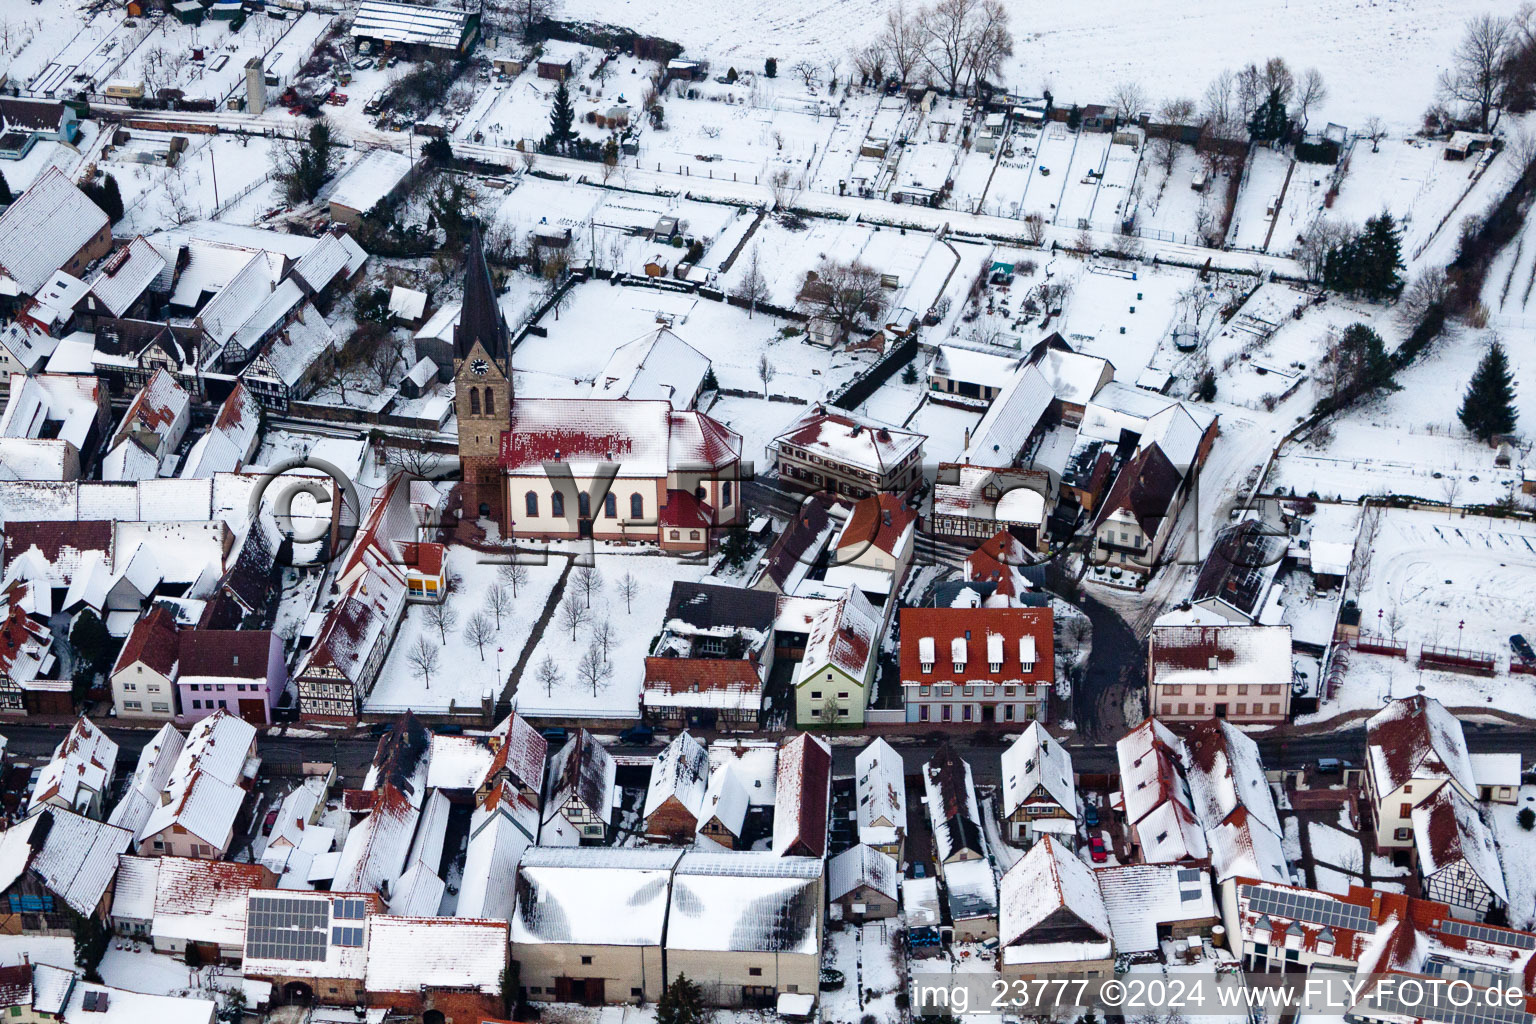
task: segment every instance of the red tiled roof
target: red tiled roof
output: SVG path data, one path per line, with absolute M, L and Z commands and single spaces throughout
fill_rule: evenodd
M 1009 597 L 1017 597 L 1016 573 L 1019 568 L 1030 563 L 1025 547 L 1006 528 L 985 541 L 964 560 L 964 577 L 968 581 L 997 583 L 997 593 Z
M 830 752 L 822 743 L 802 732 L 783 747 L 779 755 L 776 778 L 774 851 L 780 855 L 824 856 L 827 850 L 830 781 L 832 764 Z M 780 816 L 788 823 L 788 828 L 780 825 Z
M 180 640 L 180 676 L 217 676 L 248 679 L 266 679 L 273 634 L 266 630 L 199 630 L 185 631 Z
M 917 518 L 917 513 L 906 506 L 899 496 L 887 492 L 860 500 L 855 504 L 839 540 L 839 550 L 872 545 L 882 551 L 894 555 L 898 544 L 907 529 Z
M 902 679 L 908 682 L 953 677 L 952 641 L 970 636 L 967 645 L 967 661 L 962 675 L 966 681 L 984 679 L 999 682 L 1049 683 L 1054 681 L 1053 612 L 1048 608 L 939 608 L 918 607 L 901 609 L 900 663 Z M 1003 667 L 994 674 L 988 663 L 988 636 L 999 635 L 1003 638 Z M 1033 638 L 1035 650 L 1034 669 L 1021 675 L 1020 641 L 1024 636 Z M 934 671 L 922 673 L 919 639 L 933 637 L 935 662 Z
M 1155 535 L 1182 481 L 1180 473 L 1157 444 L 1151 444 L 1124 464 L 1095 518 L 1095 526 L 1115 512 L 1123 509 L 1131 513 L 1144 533 L 1150 538 Z
M 26 592 L 32 584 L 18 580 L 13 582 L 3 591 L 3 605 L 0 609 L 0 653 L 0 674 L 9 674 L 15 656 L 24 644 L 36 639 L 40 642 L 48 629 L 30 618 L 22 606 Z
M 62 554 L 69 550 L 80 551 L 98 551 L 111 554 L 113 538 L 113 523 L 107 520 L 61 521 L 17 521 L 6 525 L 4 565 L 8 568 L 12 560 L 34 547 L 38 548 L 45 560 L 51 564 L 59 561 Z
M 646 657 L 644 685 L 670 691 L 675 691 L 696 685 L 702 690 L 722 690 L 734 687 L 760 690 L 762 685 L 751 662 L 742 659 Z
M 709 505 L 700 501 L 691 493 L 681 490 L 668 490 L 666 504 L 660 509 L 659 518 L 660 524 L 665 527 L 698 529 L 709 527 L 711 519 Z
M 155 604 L 149 612 L 135 623 L 113 667 L 114 674 L 138 662 L 169 679 L 179 659 L 179 634 L 173 614 L 163 605 Z
M 486 779 L 494 779 L 504 771 L 520 784 L 536 793 L 541 792 L 547 751 L 547 740 L 523 718 L 513 713 L 506 721 L 507 728 L 488 770 Z
M 406 542 L 401 545 L 401 564 L 426 575 L 436 576 L 442 573 L 445 551 L 444 545 L 436 542 Z

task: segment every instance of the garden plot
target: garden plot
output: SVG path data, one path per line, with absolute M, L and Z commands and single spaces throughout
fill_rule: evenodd
M 162 88 L 180 89 L 188 99 L 222 102 L 236 87 L 243 87 L 246 61 L 261 56 L 269 68 L 278 63 L 290 64 L 307 58 L 330 23 L 330 17 L 310 11 L 292 20 L 251 17 L 239 32 L 231 32 L 227 20 L 207 20 L 197 25 L 188 25 L 170 17 L 139 23 L 140 28 L 125 29 L 120 51 L 124 56 L 120 63 L 102 65 L 93 73 L 93 87 L 99 90 L 109 81 L 142 82 L 148 95 L 156 95 Z M 131 46 L 127 44 L 147 23 L 152 29 Z M 199 62 L 192 59 L 195 50 L 203 50 L 204 60 Z
M 768 181 L 780 167 L 788 170 L 796 184 L 807 180 L 819 158 L 823 156 L 838 119 L 814 104 L 779 102 L 754 90 L 708 83 L 709 92 L 694 100 L 669 94 L 666 105 L 666 131 L 649 131 L 641 138 L 640 167 L 667 170 L 741 181 Z
M 1396 377 L 1402 390 L 1374 398 L 1336 418 L 1330 427 L 1288 448 L 1277 461 L 1268 485 L 1306 494 L 1338 495 L 1350 501 L 1364 495 L 1397 494 L 1462 506 L 1497 502 L 1513 495 L 1517 501 L 1530 501 L 1519 494 L 1520 469 L 1494 465 L 1496 451 L 1468 436 L 1455 416 L 1469 381 L 1494 332 L 1458 328 Z M 1516 380 L 1529 380 L 1536 369 L 1536 356 L 1527 345 L 1506 345 Z M 1518 388 L 1515 400 L 1521 426 L 1536 422 L 1536 388 Z M 1401 329 L 1394 319 L 1377 317 L 1375 324 L 1393 348 L 1393 332 Z M 1338 326 L 1362 317 L 1358 316 L 1335 319 Z
M 1096 230 L 1119 230 L 1132 201 L 1132 186 L 1136 177 L 1141 155 L 1137 147 L 1125 144 L 1112 144 L 1109 148 L 1099 189 L 1089 219 Z
M 1006 152 L 1012 136 L 1006 136 L 998 140 L 998 152 L 983 152 L 975 148 L 961 150 L 960 159 L 953 172 L 953 188 L 951 205 L 956 209 L 971 212 L 987 212 L 999 215 L 1008 215 L 1000 203 L 982 205 L 995 171 L 1002 171 L 1002 161 L 1007 161 Z M 1020 178 L 1017 185 L 1021 190 L 1024 179 Z
M 1170 335 L 1179 311 L 1179 295 L 1197 280 L 1194 272 L 1180 269 L 1138 267 L 1133 274 L 1121 270 L 1118 264 L 1112 267 L 1089 263 L 1072 284 L 1061 319 L 1055 327 L 1078 351 L 1108 359 L 1115 366 L 1115 378 L 1124 383 L 1134 383 L 1138 375 L 1151 363 L 1162 341 Z M 1059 267 L 1063 261 L 1057 260 L 1052 264 Z
M 863 925 L 847 924 L 829 929 L 826 936 L 824 965 L 842 972 L 846 983 L 834 990 L 823 990 L 820 996 L 822 1020 L 854 1022 L 871 1016 L 875 1021 L 898 1021 L 905 1015 L 897 996 L 904 993 L 903 970 L 897 958 L 901 945 L 898 931 L 886 922 L 872 922 Z
M 1078 136 L 1068 131 L 1064 124 L 1052 121 L 1043 128 L 1036 148 L 1033 173 L 1029 176 L 1022 194 L 1017 197 L 1021 217 L 1030 213 L 1039 213 L 1049 222 L 1053 220 L 1062 197 Z M 1006 198 L 997 194 L 998 199 Z
M 935 100 L 930 110 L 905 136 L 900 149 L 892 190 L 906 194 L 927 194 L 937 192 L 952 178 L 961 150 L 962 127 L 967 117 L 967 106 L 963 101 L 952 99 Z
M 1216 223 L 1216 211 L 1226 190 L 1228 178 L 1223 174 L 1212 175 L 1201 190 L 1194 189 L 1195 176 L 1207 170 L 1205 162 L 1191 146 L 1175 145 L 1172 167 L 1165 171 L 1163 159 L 1158 149 L 1159 143 L 1153 142 L 1152 151 L 1142 160 L 1136 188 L 1136 224 L 1138 232 L 1152 238 L 1201 245 L 1200 235 Z
M 1528 831 L 1519 825 L 1518 816 L 1524 808 L 1536 809 L 1536 786 L 1527 785 L 1520 787 L 1515 805 L 1483 804 L 1485 816 L 1490 821 L 1499 849 L 1509 896 L 1508 918 L 1511 927 L 1527 931 L 1536 926 L 1536 831 Z
M 1266 400 L 1285 393 L 1314 371 L 1329 330 L 1340 330 L 1357 319 L 1355 312 L 1342 305 L 1313 307 L 1299 321 L 1294 314 L 1309 300 L 1306 294 L 1288 285 L 1273 283 L 1262 285 L 1206 345 L 1205 360 L 1217 372 L 1218 394 L 1223 401 L 1255 408 Z
M 837 115 L 820 153 L 815 157 L 808 187 L 836 193 L 842 187 L 854 191 L 851 180 L 853 169 L 860 159 L 862 146 L 869 136 L 885 99 L 878 94 L 858 91 L 841 101 Z
M 93 120 L 77 121 L 82 135 L 74 145 L 52 140 L 40 140 L 34 143 L 25 158 L 18 161 L 5 161 L 3 167 L 4 178 L 14 194 L 25 189 L 51 167 L 57 167 L 72 180 L 77 177 L 76 172 L 95 150 L 100 139 L 100 124 Z
M 1075 137 L 1076 143 L 1061 188 L 1060 199 L 1053 223 L 1066 228 L 1074 228 L 1091 225 L 1100 189 L 1100 179 L 1106 165 L 1111 145 L 1111 135 L 1107 133 L 1079 132 Z M 1053 167 L 1053 173 L 1060 173 L 1057 169 Z
M 1326 197 L 1333 184 L 1334 167 L 1326 164 L 1307 163 L 1298 160 L 1295 165 L 1274 225 L 1268 251 L 1275 255 L 1294 254 L 1299 242 L 1319 219 L 1326 220 L 1332 216 L 1326 207 Z
M 552 557 L 546 565 L 527 565 L 528 583 L 520 585 L 509 611 L 503 611 L 498 628 L 494 614 L 486 609 L 486 595 L 499 584 L 499 565 L 480 561 L 484 555 L 470 548 L 454 546 L 447 549 L 447 574 L 458 577 L 444 603 L 454 621 L 442 632 L 429 616 L 429 604 L 410 604 L 377 681 L 367 701 L 366 710 L 387 715 L 408 708 L 429 712 L 478 709 L 483 697 L 499 698 L 506 676 L 516 662 L 567 562 L 564 558 Z M 473 617 L 484 614 L 491 620 L 493 632 L 482 653 L 464 634 Z M 436 654 L 440 661 L 425 678 L 411 655 L 422 639 Z
M 1227 244 L 1237 248 L 1263 250 L 1274 220 L 1273 213 L 1279 205 L 1292 159 L 1285 153 L 1263 146 L 1256 146 L 1251 150 L 1227 235 Z
M 640 287 L 613 286 L 603 282 L 589 282 L 573 288 L 557 320 L 552 313 L 541 322 L 549 336 L 528 335 L 512 353 L 520 394 L 531 397 L 588 397 L 616 347 L 655 330 L 664 319 L 679 338 L 709 357 L 721 388 L 759 393 L 764 389 L 758 366 L 765 353 L 776 370 L 768 388 L 774 395 L 788 395 L 805 402 L 814 401 L 867 366 L 873 356 L 833 352 L 805 343 L 800 336 L 783 337 L 784 322 L 761 311 L 750 317 L 746 310 L 691 294 Z M 777 404 L 788 420 L 791 406 Z
M 660 628 L 674 581 L 699 582 L 709 570 L 704 562 L 685 561 L 657 555 L 620 555 L 599 553 L 593 556 L 602 587 L 591 597 L 590 607 L 568 578 L 563 600 L 577 603 L 587 619 L 576 628 L 574 640 L 559 611 L 543 633 L 514 694 L 514 706 L 519 713 L 529 717 L 593 717 L 638 718 L 639 699 L 650 642 Z M 595 642 L 594 629 L 607 622 L 614 636 L 606 657 L 612 673 L 594 685 L 578 675 L 578 664 Z M 539 680 L 535 670 L 546 657 L 551 658 L 562 675 L 547 684 Z M 619 591 L 621 580 L 627 573 L 633 577 L 638 591 L 628 604 Z
M 79 5 L 65 2 L 31 5 L 23 18 L 21 7 L 1 17 L 8 30 L 0 38 L 0 64 L 13 84 L 26 86 L 42 95 L 61 95 L 70 87 L 75 66 L 118 28 L 124 20 L 124 10 L 114 5 L 104 5 L 91 10 L 81 10 Z

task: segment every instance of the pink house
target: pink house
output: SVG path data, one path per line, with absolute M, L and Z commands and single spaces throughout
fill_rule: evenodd
M 196 722 L 222 709 L 253 724 L 271 724 L 271 711 L 286 686 L 287 679 L 281 641 L 277 635 L 268 630 L 198 630 L 182 632 L 180 643 L 180 662 L 177 683 L 180 699 L 179 721 L 186 723 Z

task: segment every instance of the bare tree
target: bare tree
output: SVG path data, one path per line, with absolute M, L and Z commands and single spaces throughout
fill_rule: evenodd
M 575 593 L 582 596 L 585 610 L 590 610 L 593 597 L 602 590 L 603 582 L 600 570 L 592 566 L 582 566 L 574 571 L 571 578 Z
M 1270 95 L 1275 95 L 1283 106 L 1290 107 L 1295 91 L 1295 77 L 1282 57 L 1273 57 L 1268 60 L 1260 74 L 1261 102 L 1268 99 Z
M 1510 19 L 1485 13 L 1469 20 L 1462 40 L 1452 55 L 1450 67 L 1441 72 L 1439 90 L 1444 102 L 1470 107 L 1481 131 L 1489 131 L 1493 113 L 1502 103 L 1506 79 L 1505 70 L 1510 47 L 1514 40 Z
M 819 312 L 845 326 L 851 326 L 866 318 L 874 320 L 881 316 L 886 306 L 886 298 L 882 286 L 880 273 L 872 267 L 857 260 L 846 263 L 824 258 L 816 267 L 814 280 L 807 288 Z
M 631 613 L 633 600 L 638 596 L 639 590 L 638 579 L 631 573 L 626 571 L 620 578 L 617 585 L 618 594 L 626 603 L 626 614 Z
M 1025 235 L 1030 243 L 1036 246 L 1042 245 L 1046 234 L 1046 223 L 1043 215 L 1038 212 L 1031 212 L 1024 217 Z
M 1171 171 L 1174 161 L 1179 135 L 1174 129 L 1185 127 L 1193 123 L 1196 109 L 1194 101 L 1188 98 L 1171 98 L 1166 100 L 1159 106 L 1156 116 L 1158 121 L 1166 127 L 1163 134 L 1156 141 L 1157 151 L 1165 172 Z
M 1370 139 L 1373 153 L 1379 152 L 1379 143 L 1387 134 L 1384 122 L 1379 116 L 1371 116 L 1365 121 L 1364 130 L 1365 136 Z
M 765 399 L 769 394 L 769 387 L 772 380 L 776 375 L 776 368 L 765 351 L 760 356 L 758 367 L 758 375 L 763 384 Z
M 937 0 L 933 6 L 922 10 L 919 16 L 924 44 L 922 57 L 938 84 L 949 92 L 959 93 L 968 67 L 972 15 L 978 0 Z
M 1442 491 L 1446 500 L 1448 516 L 1455 512 L 1456 505 L 1456 499 L 1462 488 L 1463 481 L 1459 474 L 1452 472 L 1444 475 L 1441 483 Z
M 514 598 L 518 596 L 518 592 L 520 588 L 527 585 L 529 578 L 529 572 L 527 567 L 518 563 L 508 563 L 502 565 L 498 570 L 498 578 L 505 584 L 511 588 L 511 593 Z
M 559 625 L 570 633 L 571 642 L 575 642 L 577 630 L 588 621 L 588 612 L 575 599 L 575 595 L 567 595 L 562 602 L 559 609 Z
M 776 208 L 782 210 L 790 208 L 798 195 L 799 189 L 790 170 L 782 167 L 775 170 L 768 179 L 771 194 Z
M 1136 120 L 1139 114 L 1146 109 L 1148 102 L 1146 94 L 1139 84 L 1133 81 L 1124 81 L 1115 86 L 1111 102 L 1117 120 L 1121 123 L 1130 123 Z
M 592 689 L 592 693 L 595 698 L 612 673 L 612 667 L 597 646 L 593 644 L 583 653 L 576 667 L 578 677 Z
M 820 69 L 816 64 L 808 60 L 800 60 L 789 69 L 792 73 L 801 78 L 807 91 L 812 91 L 820 80 Z
M 446 644 L 446 634 L 457 625 L 457 616 L 445 600 L 425 605 L 424 616 L 428 624 L 439 632 L 441 644 Z
M 1310 280 L 1316 281 L 1322 278 L 1329 253 L 1355 232 L 1353 226 L 1320 217 L 1315 218 L 1299 241 L 1296 251 L 1296 256 Z
M 899 0 L 897 4 L 887 10 L 885 25 L 877 44 L 888 57 L 893 75 L 903 85 L 907 84 L 922 61 L 924 49 L 924 32 L 919 15 L 908 13 L 903 2 Z
M 1241 137 L 1244 119 L 1238 116 L 1238 108 L 1235 96 L 1236 78 L 1230 70 L 1223 70 L 1208 84 L 1203 97 L 1202 113 L 1207 133 L 1218 139 L 1229 139 Z
M 885 81 L 888 56 L 888 48 L 877 41 L 855 50 L 851 57 L 853 67 L 860 77 L 863 84 L 879 87 Z
M 509 614 L 513 606 L 512 598 L 507 589 L 498 583 L 490 587 L 486 592 L 485 605 L 486 610 L 491 613 L 495 620 L 496 629 L 500 630 L 503 615 Z
M 562 678 L 559 668 L 552 656 L 546 655 L 535 669 L 536 680 L 545 688 L 546 696 L 552 696 L 552 691 Z
M 756 305 L 768 299 L 768 286 L 761 268 L 761 261 L 758 247 L 754 246 L 749 255 L 746 271 L 733 293 L 733 297 L 747 305 L 750 320 L 755 310 Z
M 967 65 L 966 93 L 979 88 L 982 82 L 1000 79 L 1004 59 L 1013 55 L 1013 37 L 1009 23 L 1008 9 L 1001 0 L 983 0 L 973 15 L 967 38 Z
M 437 668 L 441 661 L 440 648 L 431 644 L 427 638 L 419 636 L 416 641 L 407 651 L 407 661 L 423 679 L 426 689 L 430 690 L 430 676 Z
M 1321 72 L 1317 68 L 1313 67 L 1305 70 L 1297 82 L 1295 90 L 1295 102 L 1301 129 L 1305 131 L 1310 113 L 1323 104 L 1328 96 L 1328 91 Z
M 1450 296 L 1451 289 L 1449 280 L 1444 269 L 1431 266 L 1420 272 L 1406 289 L 1399 303 L 1399 316 L 1405 324 L 1417 324 L 1431 307 L 1444 304 Z
M 385 462 L 417 478 L 433 479 L 443 467 L 443 456 L 428 446 L 434 438 L 432 433 L 424 430 L 406 429 L 394 433 L 389 439 L 390 443 L 385 449 Z
M 560 12 L 558 0 L 509 0 L 501 5 L 509 17 L 512 25 L 525 42 L 534 41 L 537 37 L 537 30 L 541 23 L 558 18 Z
M 609 660 L 612 648 L 617 641 L 617 635 L 610 621 L 605 618 L 595 622 L 592 629 L 592 641 L 594 646 L 601 651 L 603 658 L 605 662 Z
M 835 93 L 842 64 L 842 57 L 837 55 L 832 55 L 825 61 L 825 65 L 828 75 L 828 85 L 829 93 Z
M 485 647 L 496 639 L 496 627 L 492 625 L 490 618 L 483 614 L 475 614 L 467 621 L 463 631 L 463 635 L 465 642 L 476 648 L 483 663 Z

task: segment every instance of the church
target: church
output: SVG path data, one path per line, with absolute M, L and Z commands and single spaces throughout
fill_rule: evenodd
M 675 551 L 707 551 L 715 529 L 745 521 L 740 497 L 742 437 L 700 411 L 674 409 L 670 401 L 658 399 L 520 398 L 514 394 L 509 335 L 476 229 L 469 242 L 463 305 L 452 343 L 463 517 L 496 522 L 501 535 L 527 541 L 586 538 L 650 542 Z

